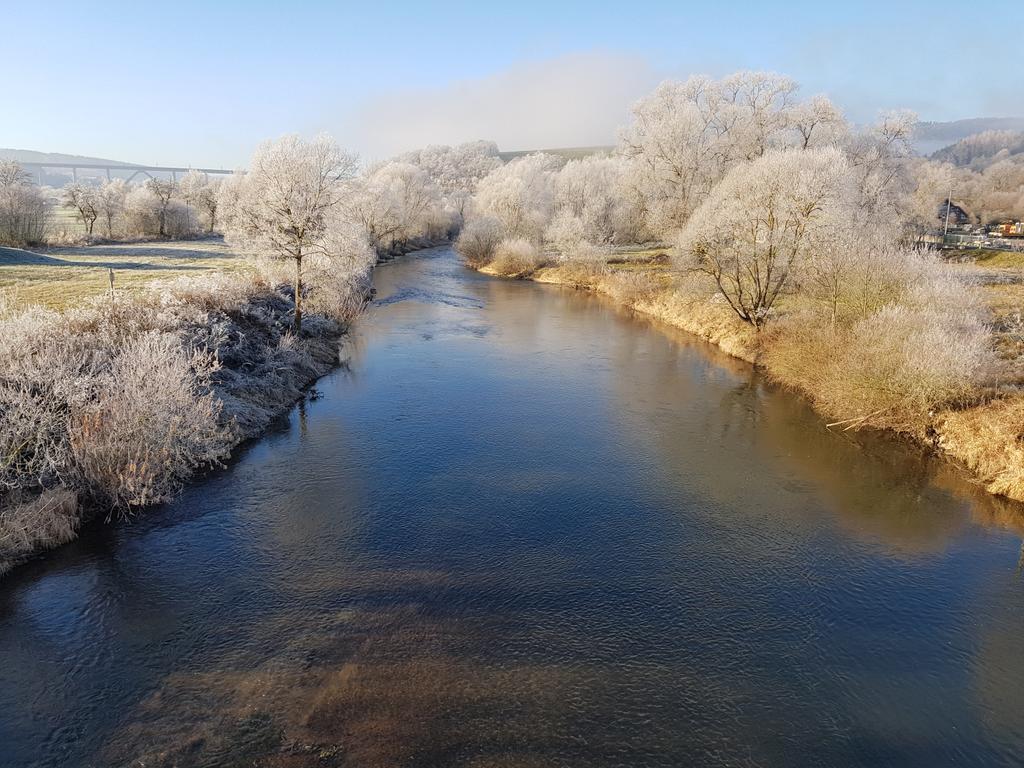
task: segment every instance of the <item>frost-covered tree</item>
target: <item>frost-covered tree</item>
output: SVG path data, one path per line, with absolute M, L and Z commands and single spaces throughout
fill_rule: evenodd
M 642 209 L 637 198 L 631 194 L 627 179 L 628 163 L 619 156 L 594 155 L 578 160 L 570 160 L 554 177 L 554 214 L 545 234 L 547 240 L 556 244 L 564 254 L 583 244 L 602 246 L 618 243 L 636 242 L 642 229 Z
M 872 221 L 879 225 L 896 220 L 901 214 L 902 205 L 910 188 L 909 163 L 914 154 L 911 142 L 917 115 L 906 110 L 884 113 L 876 124 L 852 137 L 847 146 L 846 153 L 851 171 L 859 191 L 859 209 L 867 227 Z
M 419 150 L 400 156 L 397 160 L 414 164 L 423 169 L 440 190 L 445 203 L 461 223 L 465 213 L 465 206 L 474 193 L 480 180 L 502 165 L 497 145 L 488 141 L 474 141 L 453 146 L 441 145 L 431 145 Z
M 388 251 L 397 239 L 403 223 L 402 210 L 392 188 L 388 185 L 375 183 L 372 178 L 364 176 L 354 180 L 349 184 L 342 202 L 347 218 L 358 223 L 364 229 L 376 252 Z
M 151 178 L 146 181 L 145 187 L 157 202 L 157 213 L 159 224 L 159 234 L 162 238 L 167 236 L 167 219 L 171 203 L 178 191 L 178 185 L 172 180 Z
M 208 179 L 206 184 L 200 192 L 196 204 L 199 209 L 207 218 L 207 231 L 212 233 L 217 228 L 217 216 L 219 204 L 219 189 L 223 181 L 222 177 L 214 179 Z
M 796 104 L 790 112 L 789 121 L 797 135 L 797 145 L 803 149 L 826 146 L 841 146 L 849 131 L 848 125 L 840 110 L 825 96 L 817 95 L 806 101 Z
M 378 167 L 369 175 L 369 183 L 385 191 L 390 199 L 398 220 L 397 238 L 403 240 L 429 235 L 443 221 L 443 210 L 440 190 L 425 170 L 410 163 L 400 162 L 391 162 Z
M 951 163 L 960 167 L 967 167 L 977 171 L 983 170 L 993 163 L 1015 157 L 1024 159 L 1024 131 L 1000 130 L 990 130 L 969 136 L 934 153 L 931 159 Z
M 907 228 L 914 238 L 919 239 L 924 235 L 935 233 L 943 224 L 938 218 L 940 207 L 954 190 L 961 195 L 965 193 L 966 182 L 963 173 L 951 164 L 931 161 L 922 159 L 913 165 L 911 172 L 913 188 L 904 200 L 903 213 Z
M 356 169 L 356 156 L 342 151 L 331 138 L 321 135 L 310 142 L 293 135 L 260 145 L 252 159 L 249 171 L 233 181 L 229 194 L 221 197 L 231 205 L 222 217 L 228 241 L 258 255 L 292 262 L 294 266 L 295 330 L 301 332 L 304 260 L 311 257 L 328 257 L 333 255 L 335 229 L 338 222 L 338 209 L 346 190 L 345 182 L 352 178 Z
M 92 236 L 95 223 L 100 214 L 97 199 L 97 188 L 77 182 L 65 186 L 62 192 L 61 201 L 62 207 L 73 211 L 74 215 L 86 228 L 88 235 Z
M 39 188 L 32 184 L 30 175 L 15 161 L 0 160 L 0 243 L 12 245 L 22 245 L 39 241 L 44 236 L 48 203 Z
M 161 208 L 160 201 L 145 184 L 129 186 L 126 193 L 122 215 L 124 234 L 129 237 L 148 236 L 156 236 L 160 230 L 160 216 Z
M 1018 220 L 1024 219 L 1024 157 L 1001 160 L 990 165 L 980 173 L 972 175 L 974 181 L 973 192 L 975 214 L 982 223 L 998 222 L 1009 219 Z
M 478 214 L 492 216 L 501 222 L 507 237 L 515 239 L 526 239 L 536 243 L 542 240 L 544 230 L 551 216 L 554 200 L 554 179 L 558 164 L 557 158 L 541 153 L 535 153 L 515 160 L 494 170 L 479 182 L 475 203 Z
M 113 237 L 115 220 L 123 214 L 125 207 L 125 203 L 128 192 L 128 184 L 122 179 L 112 179 L 103 183 L 96 192 L 96 206 L 99 216 L 104 222 L 107 238 Z
M 445 217 L 440 190 L 424 169 L 412 163 L 403 161 L 390 161 L 373 167 L 349 185 L 349 191 L 342 204 L 350 218 L 363 226 L 375 248 L 382 252 L 390 250 L 397 243 L 437 234 L 447 229 L 449 220 Z
M 736 164 L 760 157 L 770 148 L 784 142 L 788 130 L 796 85 L 791 79 L 768 73 L 741 72 L 718 81 L 705 77 L 692 77 L 685 82 L 667 81 L 634 106 L 632 122 L 620 135 L 619 152 L 630 160 L 635 188 L 643 191 L 647 216 L 652 230 L 663 235 L 677 231 L 719 180 Z
M 200 215 L 205 216 L 206 220 L 207 231 L 212 232 L 216 227 L 219 202 L 218 192 L 222 179 L 211 179 L 208 175 L 191 169 L 182 179 L 179 185 L 182 199 Z
M 710 276 L 719 292 L 741 319 L 761 329 L 779 296 L 792 286 L 798 271 L 810 257 L 819 238 L 848 219 L 852 192 L 847 181 L 849 169 L 843 154 L 833 147 L 803 151 L 774 151 L 730 171 L 695 212 L 679 238 L 682 266 Z

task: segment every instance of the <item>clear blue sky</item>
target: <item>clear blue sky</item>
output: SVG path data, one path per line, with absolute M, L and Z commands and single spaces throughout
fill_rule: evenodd
M 506 148 L 608 142 L 631 102 L 660 79 L 698 73 L 718 75 L 745 68 L 778 71 L 797 78 L 806 94 L 826 92 L 856 121 L 868 121 L 880 110 L 905 105 L 929 120 L 1024 115 L 1024 7 L 1018 2 L 732 2 L 684 3 L 522 2 L 500 5 L 486 1 L 426 3 L 269 1 L 227 2 L 81 2 L 4 0 L 5 39 L 0 54 L 4 98 L 0 116 L 0 146 L 93 155 L 146 163 L 227 166 L 243 164 L 258 141 L 285 133 L 329 131 L 343 144 L 372 157 L 428 141 L 494 138 Z

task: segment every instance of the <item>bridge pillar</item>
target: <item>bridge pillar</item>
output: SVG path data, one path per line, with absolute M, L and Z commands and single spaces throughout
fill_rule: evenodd
M 73 166 L 72 165 L 71 171 L 72 169 L 73 182 L 77 183 L 78 179 L 77 174 L 77 168 Z

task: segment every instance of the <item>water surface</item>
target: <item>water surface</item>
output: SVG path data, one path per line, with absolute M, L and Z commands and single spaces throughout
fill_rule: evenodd
M 298 407 L 278 429 L 170 504 L 129 523 L 91 529 L 80 541 L 23 567 L 0 583 L 0 764 L 16 766 L 680 766 L 1006 766 L 1024 763 L 1024 590 L 1021 573 L 1021 510 L 975 492 L 953 470 L 900 443 L 828 431 L 798 398 L 767 386 L 751 369 L 686 336 L 625 314 L 597 298 L 553 286 L 495 280 L 467 271 L 446 248 L 398 260 L 377 271 L 378 300 L 344 345 L 345 366 L 316 385 L 324 397 Z

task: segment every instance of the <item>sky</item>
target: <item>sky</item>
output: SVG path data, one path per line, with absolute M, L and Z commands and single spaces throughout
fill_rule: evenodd
M 1024 115 L 1024 58 L 1020 35 L 1022 8 L 1016 1 L 846 2 L 596 2 L 437 2 L 433 3 L 185 0 L 169 3 L 0 0 L 6 36 L 0 54 L 4 84 L 0 112 L 0 147 L 80 154 L 147 164 L 229 168 L 243 166 L 259 142 L 288 133 L 333 135 L 341 145 L 371 161 L 426 144 L 491 138 L 506 150 L 611 144 L 631 105 L 663 79 L 700 74 L 720 76 L 742 69 L 772 70 L 796 78 L 804 95 L 827 93 L 854 122 L 868 122 L 885 109 L 911 108 L 925 120 Z

